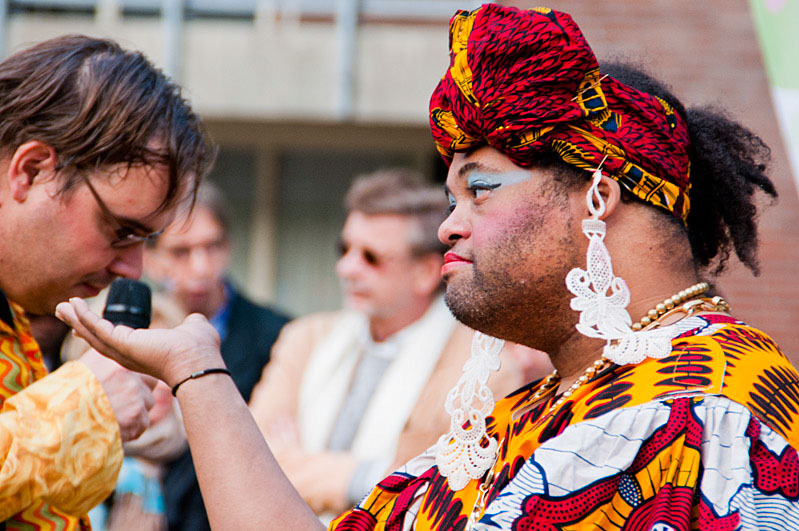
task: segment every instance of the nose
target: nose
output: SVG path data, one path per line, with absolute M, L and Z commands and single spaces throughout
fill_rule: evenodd
M 189 270 L 198 276 L 204 276 L 209 274 L 213 269 L 210 254 L 207 248 L 200 246 L 196 246 L 191 249 L 189 256 Z
M 139 243 L 119 250 L 113 261 L 109 264 L 108 269 L 112 274 L 119 277 L 137 279 L 141 277 L 143 268 L 143 243 Z
M 345 279 L 352 280 L 356 274 L 357 275 L 362 265 L 358 252 L 352 249 L 349 249 L 340 257 L 336 264 L 335 270 L 337 275 L 340 279 Z
M 438 238 L 444 244 L 450 246 L 454 245 L 456 241 L 462 238 L 467 239 L 471 236 L 471 227 L 463 212 L 464 209 L 456 207 L 442 223 L 438 230 Z

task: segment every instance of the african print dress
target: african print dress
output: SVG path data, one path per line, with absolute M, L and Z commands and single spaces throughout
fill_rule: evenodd
M 556 397 L 550 396 L 531 402 L 542 381 L 528 385 L 496 404 L 487 432 L 501 442 L 484 512 L 474 530 L 633 530 L 662 531 L 685 530 L 799 530 L 799 375 L 767 335 L 724 315 L 693 316 L 673 325 L 672 353 L 664 359 L 648 359 L 637 366 L 612 366 L 581 387 L 561 406 L 549 411 Z M 454 493 L 437 470 L 432 449 L 382 481 L 356 508 L 332 522 L 330 530 L 463 530 L 477 498 L 481 481 L 473 480 L 463 489 Z

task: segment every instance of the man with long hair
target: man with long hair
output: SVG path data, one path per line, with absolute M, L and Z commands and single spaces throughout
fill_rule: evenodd
M 121 442 L 137 437 L 147 426 L 154 380 L 131 373 L 93 351 L 48 375 L 24 312 L 52 314 L 57 303 L 74 296 L 92 297 L 118 277 L 139 277 L 141 270 L 143 242 L 169 224 L 179 203 L 190 202 L 197 184 L 206 172 L 214 156 L 199 121 L 174 85 L 139 53 L 125 51 L 112 41 L 69 35 L 47 41 L 14 54 L 0 64 L 0 318 L 0 364 L 4 369 L 0 387 L 2 435 L 0 444 L 0 519 L 9 528 L 77 529 L 90 527 L 84 513 L 111 493 L 122 458 Z

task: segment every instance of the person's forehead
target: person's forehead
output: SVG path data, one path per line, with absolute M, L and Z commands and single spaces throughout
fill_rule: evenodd
M 189 247 L 207 244 L 212 241 L 217 241 L 224 238 L 224 231 L 221 224 L 209 209 L 198 205 L 187 218 L 186 215 L 179 216 L 164 232 L 158 239 L 156 246 L 164 248 L 183 246 Z
M 399 241 L 407 244 L 411 233 L 415 226 L 413 218 L 404 215 L 394 214 L 368 214 L 358 211 L 349 213 L 342 232 L 342 239 L 345 243 L 371 247 L 376 250 L 383 249 L 396 249 Z
M 168 186 L 168 170 L 163 166 L 155 166 L 116 164 L 99 168 L 86 174 L 85 178 L 99 199 L 113 217 L 126 226 L 148 233 L 163 229 L 172 222 L 178 210 L 178 204 L 174 202 L 165 203 Z
M 489 146 L 483 146 L 475 150 L 461 153 L 455 153 L 449 169 L 447 180 L 448 185 L 457 183 L 457 182 L 466 178 L 468 174 L 474 171 L 482 171 L 492 173 L 501 173 L 511 171 L 524 171 L 524 169 L 517 165 L 509 158 L 497 150 Z

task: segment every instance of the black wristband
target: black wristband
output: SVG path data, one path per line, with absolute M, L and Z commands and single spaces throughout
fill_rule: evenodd
M 172 387 L 172 392 L 173 396 L 176 396 L 176 393 L 179 387 L 186 382 L 193 379 L 196 379 L 209 374 L 220 373 L 232 376 L 229 370 L 225 368 L 212 368 L 210 369 L 205 369 L 191 374 L 186 378 L 181 381 Z

